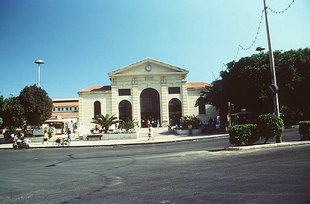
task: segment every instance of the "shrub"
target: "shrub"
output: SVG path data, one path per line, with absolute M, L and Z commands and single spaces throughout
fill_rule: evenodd
M 230 126 L 228 129 L 229 134 L 230 138 L 229 139 L 231 144 L 240 145 L 248 145 L 252 144 L 257 141 L 258 141 L 259 137 L 257 134 L 255 134 L 256 125 L 254 124 L 244 124 L 242 125 Z
M 299 134 L 302 135 L 301 138 L 303 140 L 309 140 L 310 138 L 310 121 L 300 121 L 299 124 Z
M 135 122 L 132 120 L 121 120 L 119 125 L 119 129 L 125 129 L 126 132 L 130 131 L 128 130 L 134 129 L 135 125 Z
M 278 116 L 271 114 L 264 114 L 259 116 L 256 123 L 257 125 L 257 132 L 261 137 L 265 139 L 265 144 L 271 138 L 276 137 L 276 141 L 279 142 L 281 141 L 282 133 L 284 129 L 284 124 L 282 119 Z
M 193 130 L 194 129 L 196 129 L 200 128 L 200 120 L 194 115 L 190 116 L 185 116 L 181 119 L 180 124 L 181 125 L 183 129 L 187 129 L 188 127 L 188 125 L 192 125 Z
M 94 123 L 100 125 L 105 133 L 107 133 L 111 125 L 112 126 L 114 124 L 118 123 L 118 122 L 117 118 L 113 115 L 111 116 L 108 114 L 104 115 L 106 116 L 100 115 L 99 115 L 94 118 L 93 119 L 92 123 Z

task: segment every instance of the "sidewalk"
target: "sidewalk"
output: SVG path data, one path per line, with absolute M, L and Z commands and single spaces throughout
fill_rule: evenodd
M 127 145 L 136 145 L 155 144 L 176 142 L 187 141 L 191 141 L 207 139 L 214 138 L 227 138 L 229 141 L 229 134 L 209 134 L 193 136 L 181 135 L 177 135 L 170 133 L 166 131 L 162 132 L 159 128 L 154 134 L 155 140 L 151 141 L 148 140 L 147 134 L 144 129 L 140 132 L 140 136 L 136 139 L 109 140 L 88 141 L 75 139 L 71 142 L 69 146 L 59 146 L 53 142 L 49 142 L 48 144 L 42 144 L 41 142 L 37 143 L 31 143 L 30 148 L 52 148 L 85 147 L 110 146 Z M 260 144 L 262 143 L 246 146 L 233 146 L 225 147 L 225 150 L 232 151 L 243 151 L 259 149 L 280 147 L 302 145 L 309 145 L 310 141 L 299 141 L 299 134 L 295 134 L 292 136 L 287 136 L 283 138 L 285 140 L 281 143 L 276 143 L 272 139 L 270 144 Z M 12 149 L 12 143 L 8 144 L 0 144 L 0 149 Z M 286 133 L 297 130 L 292 129 L 290 130 L 285 130 Z
M 56 148 L 79 147 L 86 147 L 107 146 L 130 145 L 134 145 L 155 144 L 166 143 L 184 141 L 191 141 L 205 139 L 222 137 L 226 137 L 228 140 L 228 134 L 213 134 L 193 136 L 180 135 L 168 134 L 155 134 L 155 139 L 152 141 L 148 140 L 148 138 L 146 135 L 142 134 L 139 138 L 135 139 L 110 140 L 87 141 L 83 140 L 72 140 L 72 141 L 69 146 L 59 146 L 53 142 L 46 143 L 42 144 L 41 142 L 37 143 L 31 143 L 30 148 Z M 0 144 L 0 149 L 12 149 L 12 144 Z

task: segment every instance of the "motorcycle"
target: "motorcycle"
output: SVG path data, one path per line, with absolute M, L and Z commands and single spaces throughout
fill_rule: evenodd
M 28 139 L 20 138 L 15 138 L 14 141 L 13 145 L 13 149 L 21 149 L 26 148 L 27 150 L 30 146 L 30 141 Z

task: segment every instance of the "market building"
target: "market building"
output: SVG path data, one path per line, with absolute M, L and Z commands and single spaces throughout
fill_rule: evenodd
M 79 99 L 79 122 L 87 129 L 92 129 L 94 125 L 91 121 L 95 116 L 100 114 L 105 115 L 105 114 L 114 115 L 122 120 L 129 119 L 136 120 L 141 127 L 146 127 L 147 121 L 155 121 L 156 125 L 161 126 L 167 126 L 172 122 L 178 121 L 179 117 L 190 115 L 195 115 L 199 117 L 201 121 L 207 121 L 210 117 L 215 118 L 217 113 L 214 107 L 210 105 L 206 105 L 202 107 L 196 107 L 195 103 L 201 92 L 206 86 L 210 86 L 210 84 L 203 82 L 187 82 L 186 78 L 189 71 L 183 68 L 165 63 L 154 59 L 147 58 L 145 59 L 108 73 L 111 81 L 111 85 L 103 86 L 94 86 L 78 91 Z

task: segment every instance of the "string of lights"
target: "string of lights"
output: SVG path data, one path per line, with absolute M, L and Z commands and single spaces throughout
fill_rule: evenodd
M 254 39 L 251 44 L 247 47 L 243 46 L 240 44 L 237 46 L 244 50 L 250 50 L 252 48 L 256 41 L 258 37 L 260 30 L 262 22 L 264 10 L 262 10 L 260 18 L 260 20 L 256 34 Z
M 284 9 L 280 11 L 276 11 L 272 9 L 269 7 L 266 8 L 271 12 L 275 14 L 282 14 L 286 12 L 292 5 L 295 1 L 296 0 L 292 0 L 292 2 Z
M 239 43 L 235 58 L 233 62 L 233 65 L 229 68 L 232 69 L 236 64 L 237 60 L 240 50 L 240 49 L 245 50 L 250 50 L 254 45 L 258 37 L 260 30 L 263 18 L 264 10 L 264 8 L 261 13 L 260 19 L 257 31 L 254 39 L 251 44 L 247 47 L 243 46 L 240 44 Z M 267 8 L 269 11 L 275 14 L 282 14 L 286 12 L 292 5 L 295 1 L 296 0 L 292 0 L 292 2 L 284 9 L 280 11 L 276 11 L 268 7 Z M 227 68 L 227 64 L 225 64 Z

